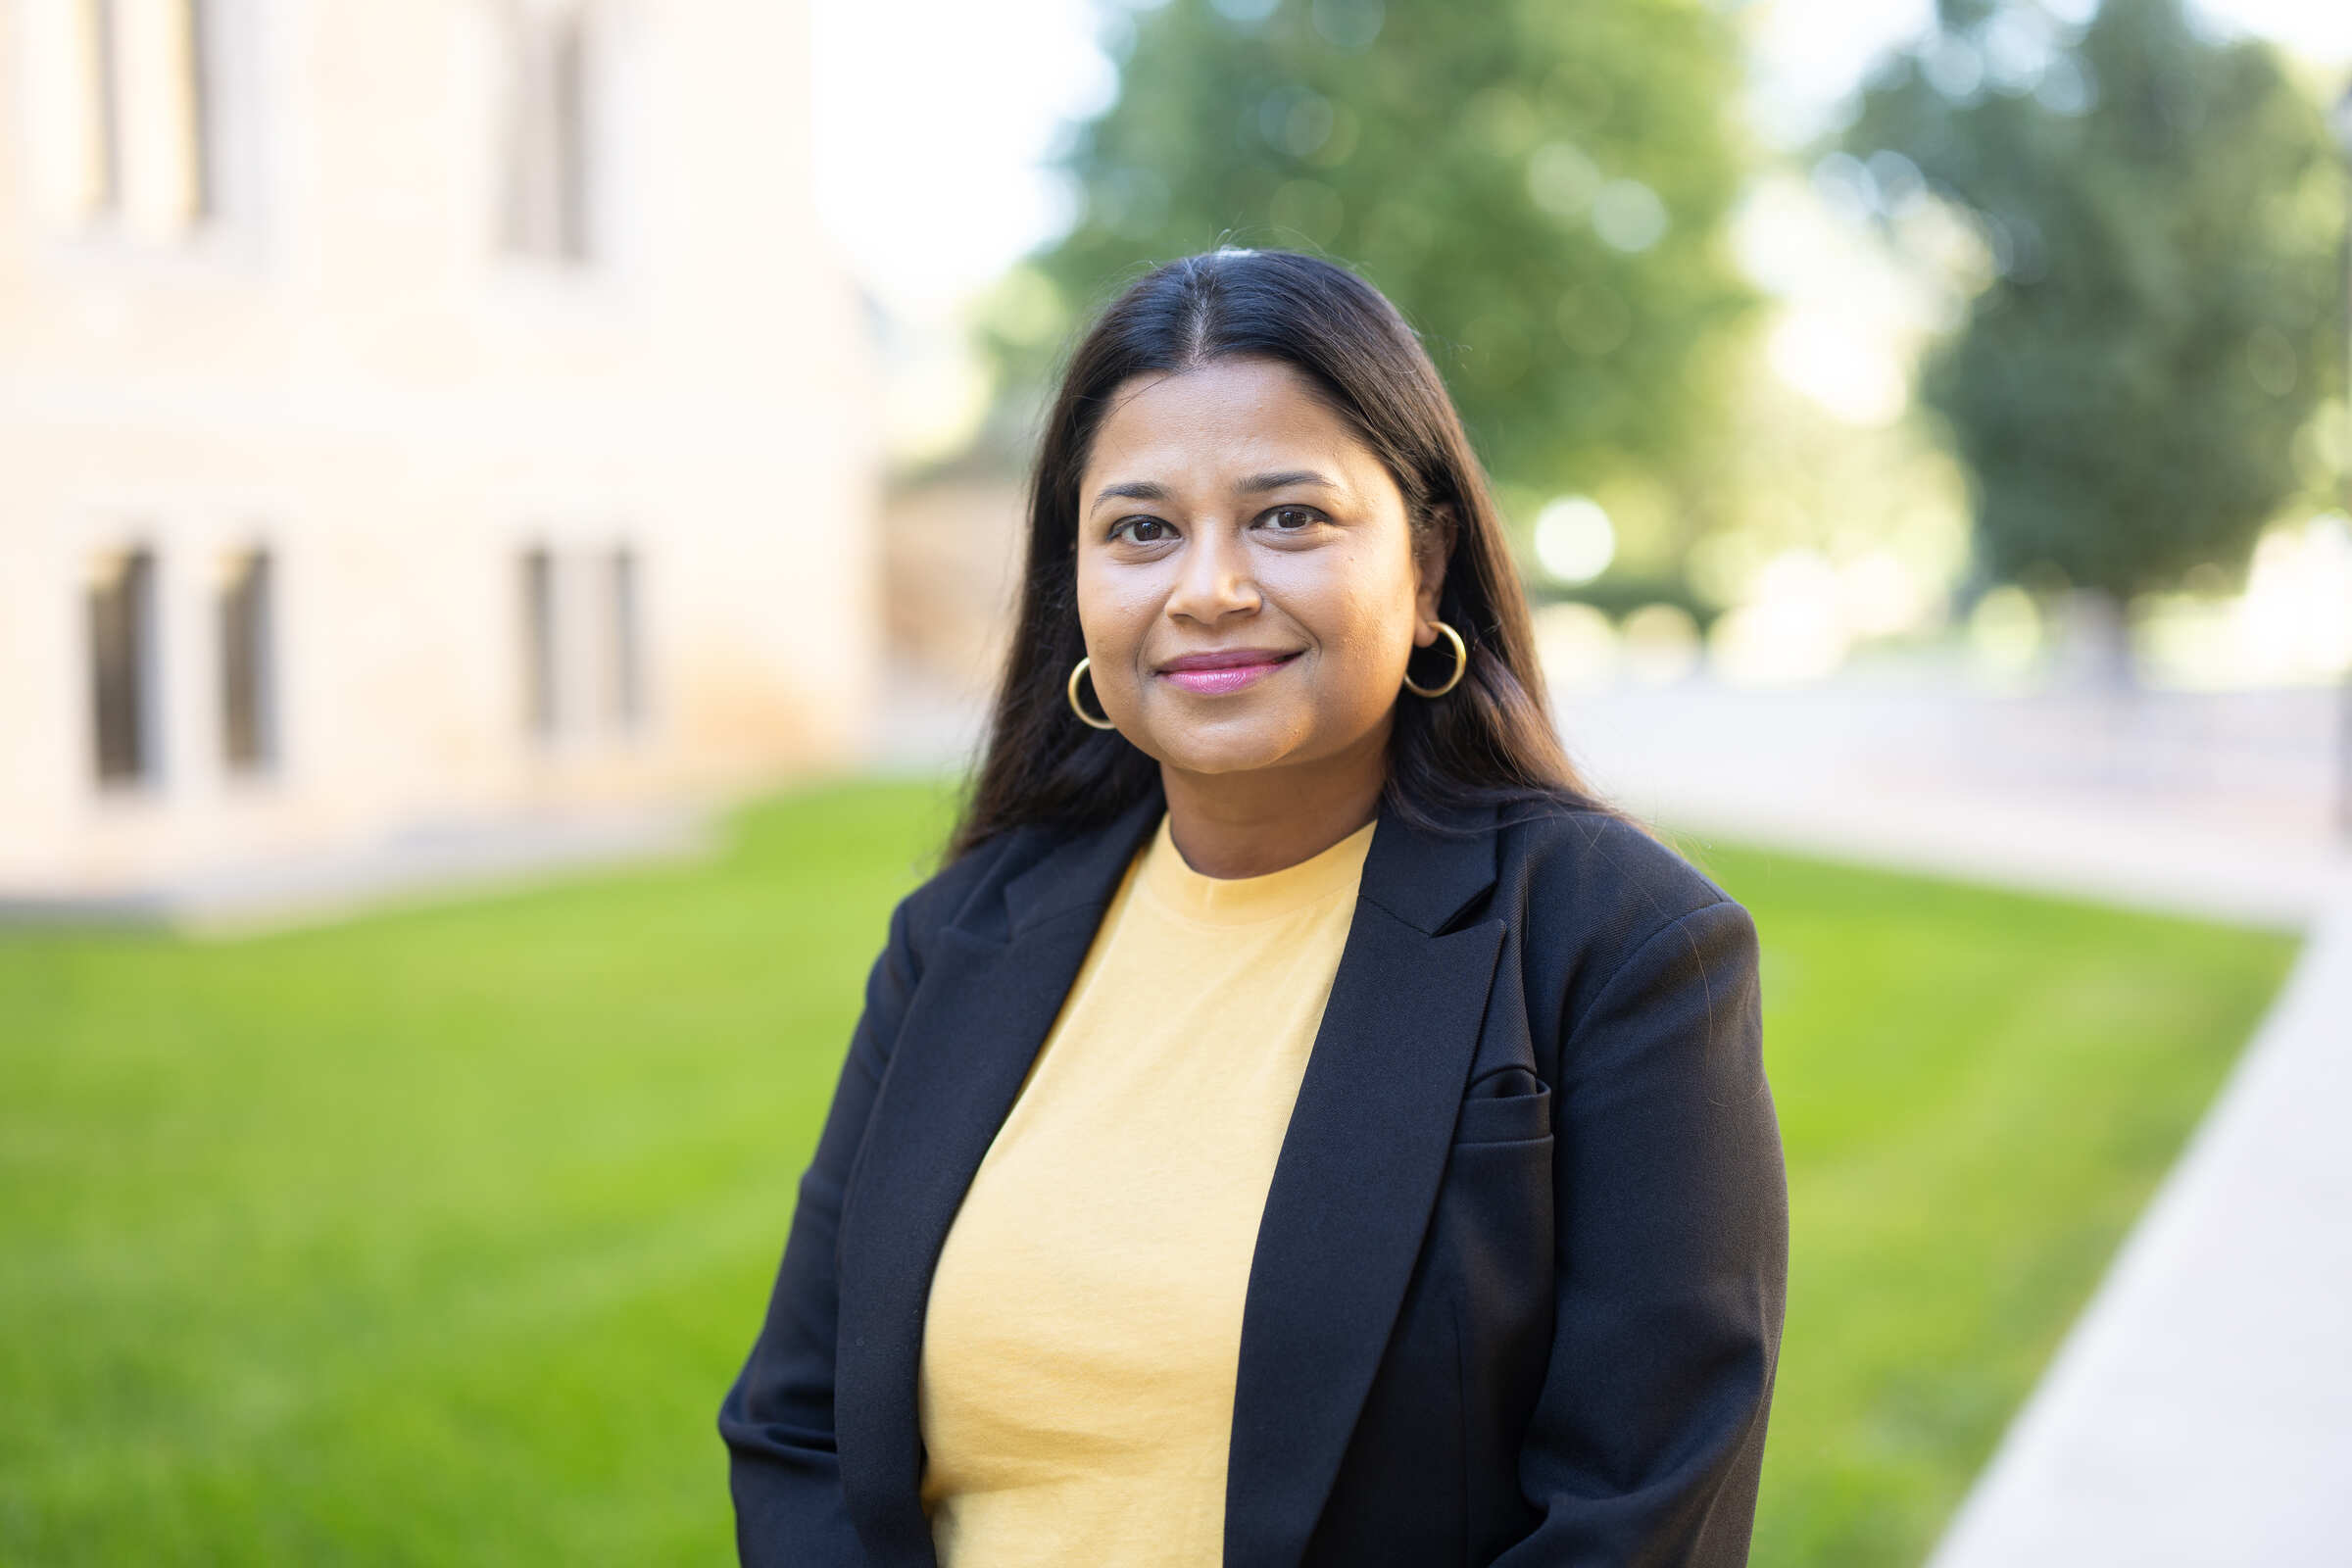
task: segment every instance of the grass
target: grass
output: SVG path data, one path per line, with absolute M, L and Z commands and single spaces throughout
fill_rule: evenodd
M 1762 943 L 1766 1056 L 1788 1161 L 1792 1235 L 1788 1315 L 1752 1558 L 1758 1565 L 1900 1564 L 1923 1559 L 2281 983 L 2295 944 L 2278 936 L 1730 850 L 1694 856 L 1756 914 Z
M 729 854 L 710 864 L 632 871 L 224 944 L 120 935 L 17 934 L 0 943 L 0 1562 L 712 1563 L 731 1550 L 714 1404 L 746 1348 L 890 903 L 915 879 L 947 808 L 927 785 L 855 785 L 786 797 L 742 815 Z M 1790 1155 L 1796 1255 L 1756 1552 L 1762 1563 L 1891 1563 L 1920 1556 L 2241 1044 L 2290 955 L 2283 940 L 1722 850 L 1705 857 L 1765 933 L 1768 1058 Z

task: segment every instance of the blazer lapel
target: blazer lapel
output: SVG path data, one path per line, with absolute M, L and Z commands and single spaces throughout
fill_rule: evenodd
M 1384 811 L 1364 866 L 1359 900 L 1278 1160 L 1260 1225 L 1245 1306 L 1228 1480 L 1224 1558 L 1233 1568 L 1290 1568 L 1299 1561 L 1335 1478 L 1410 1278 L 1444 1169 L 1459 1101 L 1485 1011 L 1504 926 L 1497 919 L 1440 935 L 1447 921 L 1494 881 L 1493 831 L 1450 837 L 1418 831 Z M 1463 825 L 1492 829 L 1489 808 Z
M 931 1565 L 936 1559 L 919 1497 L 922 1458 L 917 1402 L 922 1333 L 932 1273 L 956 1210 L 1074 980 L 1120 876 L 1164 808 L 1156 789 L 1103 827 L 1059 845 L 1004 886 L 1005 935 L 997 937 L 951 923 L 937 933 L 873 1107 L 841 1234 L 838 1320 L 846 1329 L 836 1349 L 835 1422 L 843 1490 L 866 1543 L 891 1564 Z

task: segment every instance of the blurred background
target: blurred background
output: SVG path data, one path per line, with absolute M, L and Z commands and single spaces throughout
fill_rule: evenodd
M 2351 9 L 2297 0 L 1010 0 L 991 7 L 805 0 L 0 0 L 0 1559 L 710 1561 L 729 1540 L 715 1403 L 746 1348 L 890 903 L 932 867 L 1008 627 L 1029 448 L 1059 359 L 1090 315 L 1150 263 L 1222 244 L 1305 248 L 1356 267 L 1419 327 L 1490 467 L 1520 553 L 1562 733 L 1600 789 L 1651 819 L 1756 912 L 1794 1220 L 1790 1313 L 1756 1537 L 1759 1563 L 2333 1562 L 2352 1521 L 2352 1369 L 2329 1312 L 2352 1285 L 2352 1162 L 2331 1146 L 2352 1104 Z

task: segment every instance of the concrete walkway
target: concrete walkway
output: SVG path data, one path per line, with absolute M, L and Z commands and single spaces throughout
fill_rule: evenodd
M 2352 1564 L 2352 861 L 2332 825 L 2335 697 L 2325 691 L 2226 698 L 2147 695 L 2122 706 L 2080 698 L 1994 699 L 1954 687 L 1861 681 L 1800 691 L 1747 695 L 1700 686 L 1572 698 L 1558 705 L 1563 731 L 1605 792 L 1703 843 L 1713 833 L 1856 860 L 2310 932 L 2290 982 L 1953 1522 L 1930 1568 L 2313 1567 Z
M 709 814 L 687 806 L 517 812 L 420 823 L 363 841 L 208 869 L 120 894 L 59 899 L 0 894 L 0 924 L 155 926 L 205 936 L 230 937 L 328 919 L 408 901 L 437 902 L 454 894 L 524 887 L 562 873 L 701 857 L 715 843 Z
M 1931 1562 L 1931 1568 L 2067 1568 L 2111 1563 L 2145 1568 L 2333 1568 L 2352 1561 L 2352 898 L 2340 900 L 2313 932 L 2287 989 L 2010 1431 Z
M 2081 696 L 2007 697 L 1976 692 L 1949 676 L 1900 670 L 1799 689 L 1740 692 L 1700 683 L 1566 698 L 1555 705 L 1563 736 L 1603 794 L 1678 831 L 1767 844 L 1834 858 L 2168 911 L 2299 930 L 2315 920 L 2352 870 L 2352 852 L 2333 827 L 2335 694 L 2325 689 L 2238 695 L 2144 693 L 2124 702 Z

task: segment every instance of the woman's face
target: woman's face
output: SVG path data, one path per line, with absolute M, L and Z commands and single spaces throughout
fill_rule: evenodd
M 1133 744 L 1167 766 L 1201 775 L 1308 763 L 1383 750 L 1411 648 L 1432 643 L 1444 556 L 1435 544 L 1417 564 L 1403 499 L 1384 466 L 1288 365 L 1257 359 L 1226 359 L 1181 373 L 1136 377 L 1121 386 L 1096 435 L 1078 497 L 1077 598 L 1093 686 L 1104 712 Z

